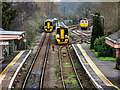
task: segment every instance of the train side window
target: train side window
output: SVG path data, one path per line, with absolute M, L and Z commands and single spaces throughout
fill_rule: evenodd
M 68 30 L 69 29 L 65 28 L 65 35 L 68 35 Z
M 60 34 L 60 28 L 57 29 L 57 34 Z
M 47 26 L 47 22 L 45 22 L 45 26 Z

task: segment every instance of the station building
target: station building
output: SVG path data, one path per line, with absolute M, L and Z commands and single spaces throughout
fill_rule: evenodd
M 116 50 L 116 58 L 119 57 L 120 57 L 120 30 L 112 34 L 105 38 L 105 42 L 113 48 L 117 49 Z
M 14 40 L 19 40 L 23 38 L 25 34 L 25 32 L 23 31 L 6 31 L 1 28 L 0 29 L 0 62 L 1 64 L 3 60 L 4 62 L 4 55 L 3 54 L 5 49 L 6 51 L 8 56 L 9 55 L 10 55 L 11 52 L 10 47 L 10 41 L 12 41 L 12 45 L 13 53 L 15 49 L 15 45 Z

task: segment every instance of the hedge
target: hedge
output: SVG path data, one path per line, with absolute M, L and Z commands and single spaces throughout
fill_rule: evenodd
M 94 43 L 94 48 L 97 53 L 98 51 L 98 56 L 101 57 L 99 56 L 105 57 L 103 56 L 108 57 L 113 56 L 112 53 L 112 48 L 110 48 L 110 46 L 105 43 L 105 37 L 107 36 L 103 36 L 101 37 L 96 39 Z

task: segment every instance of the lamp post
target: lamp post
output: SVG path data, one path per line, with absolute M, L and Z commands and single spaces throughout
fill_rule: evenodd
M 92 26 L 93 24 L 93 18 L 94 14 L 90 14 L 92 17 Z
M 104 29 L 104 16 L 98 16 L 102 18 L 103 18 L 103 31 Z
M 25 39 L 23 40 L 25 44 L 25 51 L 26 49 L 26 41 L 28 40 Z
M 103 18 L 103 31 L 104 29 L 104 16 L 99 16 L 99 17 Z M 98 17 L 98 15 L 93 14 L 89 14 L 94 17 L 94 16 Z M 93 17 L 92 20 L 93 21 Z M 94 22 L 92 22 L 92 23 L 93 23 Z

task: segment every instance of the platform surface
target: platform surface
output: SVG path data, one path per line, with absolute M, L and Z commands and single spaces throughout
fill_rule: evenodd
M 90 50 L 88 45 L 86 44 L 79 44 L 75 45 L 77 46 L 80 51 L 81 51 L 83 55 L 86 59 L 87 62 L 91 68 L 91 70 L 92 68 L 94 72 L 92 73 L 91 73 L 94 78 L 95 77 L 94 80 L 95 78 L 98 83 L 102 81 L 103 84 L 100 85 L 105 88 L 106 88 L 110 87 L 108 88 L 114 89 L 112 88 L 116 89 L 120 89 L 120 71 L 113 68 L 115 68 L 115 61 L 102 61 L 97 58 L 94 53 Z M 97 73 L 95 74 L 98 76 L 99 77 L 93 76 L 96 75 L 93 73 Z M 96 79 L 96 78 L 101 79 L 101 81 Z
M 0 89 L 4 87 L 8 87 L 9 84 L 11 79 L 15 72 L 18 67 L 21 63 L 28 53 L 28 51 L 23 51 L 25 50 L 21 51 L 11 56 L 8 56 L 12 58 L 9 58 L 7 56 L 5 63 L 9 62 L 9 65 L 8 63 L 6 67 L 6 64 L 2 66 L 4 67 L 1 69 L 3 69 L 1 73 L 0 74 Z M 12 59 L 14 60 L 11 60 Z

